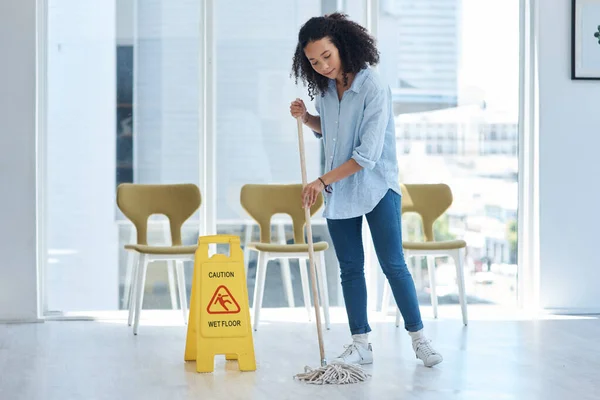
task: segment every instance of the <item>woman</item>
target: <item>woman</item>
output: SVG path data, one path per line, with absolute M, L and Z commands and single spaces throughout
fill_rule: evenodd
M 341 281 L 348 319 L 353 341 L 335 361 L 367 365 L 373 361 L 372 346 L 368 341 L 367 294 L 364 273 L 364 257 L 361 231 L 363 216 L 367 219 L 378 258 L 405 321 L 405 328 L 412 338 L 412 345 L 417 356 L 428 368 L 442 362 L 442 356 L 434 350 L 423 334 L 423 327 L 414 283 L 405 262 L 402 246 L 401 223 L 401 201 L 391 96 L 391 91 L 369 67 L 378 64 L 379 56 L 374 40 L 362 26 L 347 19 L 345 15 L 336 13 L 323 17 L 310 18 L 300 30 L 298 43 L 293 60 L 293 76 L 307 83 L 309 96 L 315 103 L 318 115 L 310 115 L 301 99 L 291 103 L 290 110 L 293 117 L 299 119 L 324 141 L 327 172 L 306 186 L 302 194 L 303 207 L 311 207 L 320 192 L 324 191 L 325 201 L 324 215 L 341 269 Z

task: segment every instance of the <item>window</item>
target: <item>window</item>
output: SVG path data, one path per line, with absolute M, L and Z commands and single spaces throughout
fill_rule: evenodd
M 243 239 L 259 240 L 258 227 L 240 204 L 240 190 L 245 183 L 300 183 L 301 179 L 296 123 L 289 113 L 289 102 L 298 97 L 302 97 L 310 112 L 315 114 L 314 106 L 301 84 L 297 88 L 289 76 L 299 28 L 309 18 L 333 10 L 327 8 L 337 3 L 314 0 L 302 0 L 296 8 L 280 0 L 262 0 L 260 8 L 255 1 L 234 0 L 226 2 L 216 1 L 216 62 L 218 66 L 216 75 L 217 117 L 217 232 L 239 235 Z M 263 307 L 286 307 L 302 301 L 302 290 L 297 260 L 272 260 L 268 268 Z M 306 130 L 305 136 L 307 177 L 319 176 L 322 166 L 322 143 Z M 330 303 L 336 306 L 339 292 L 335 256 L 331 245 L 326 253 Z M 292 242 L 291 220 L 287 216 L 277 215 L 273 218 L 273 240 Z M 319 214 L 312 220 L 314 240 L 330 241 L 324 219 Z M 247 254 L 249 294 L 253 296 L 257 257 L 253 251 Z M 281 273 L 287 269 L 291 272 L 295 300 L 288 304 Z
M 123 309 L 128 275 L 131 270 L 132 255 L 123 250 L 124 245 L 135 241 L 135 229 L 116 207 L 116 186 L 123 182 L 160 183 L 199 182 L 199 71 L 200 3 L 177 0 L 137 1 L 126 0 L 82 2 L 66 0 L 48 0 L 48 119 L 46 143 L 47 175 L 47 263 L 45 271 L 46 314 Z M 164 264 L 156 263 L 149 266 L 143 306 L 150 308 L 172 308 L 172 298 L 168 290 L 170 278 Z M 165 219 L 157 215 L 150 220 L 149 242 L 157 244 L 170 242 Z M 197 241 L 199 218 L 196 214 L 184 226 L 184 240 L 188 245 Z M 191 286 L 191 268 L 187 268 L 187 286 Z
M 516 245 L 506 244 L 516 239 L 516 234 L 510 232 L 509 226 L 516 220 L 507 216 L 516 215 L 518 200 L 517 148 L 519 44 L 519 0 L 471 1 L 448 0 L 442 1 L 392 0 L 380 2 L 378 41 L 382 54 L 382 63 L 379 69 L 396 94 L 394 110 L 397 121 L 409 120 L 418 116 L 424 121 L 419 134 L 429 139 L 425 147 L 412 146 L 409 153 L 398 158 L 401 180 L 408 183 L 446 182 L 452 189 L 455 201 L 447 213 L 450 219 L 463 218 L 465 223 L 450 229 L 441 223 L 437 228 L 444 237 L 464 238 L 468 242 L 466 275 L 480 300 L 513 305 L 516 300 L 516 277 L 496 277 L 491 285 L 481 285 L 478 276 L 487 264 L 486 254 L 495 255 L 490 264 L 516 261 Z M 425 290 L 426 268 L 414 272 L 418 290 Z M 491 206 L 498 208 L 498 218 L 490 218 L 484 211 Z M 403 139 L 410 144 L 416 144 L 420 135 Z M 443 96 L 457 100 L 442 103 L 438 100 Z M 484 40 L 479 33 L 483 31 L 490 33 Z M 433 139 L 443 137 L 443 142 Z M 421 94 L 417 101 L 416 92 Z
M 46 313 L 124 309 L 132 259 L 122 246 L 135 240 L 135 229 L 115 206 L 116 187 L 122 183 L 199 183 L 201 170 L 217 180 L 216 209 L 217 232 L 238 234 L 242 239 L 257 239 L 259 232 L 239 203 L 239 192 L 243 183 L 300 182 L 296 127 L 287 110 L 290 100 L 301 96 L 314 113 L 305 89 L 297 86 L 288 78 L 298 29 L 309 17 L 332 12 L 341 6 L 354 19 L 365 25 L 367 0 L 295 0 L 290 3 L 278 0 L 214 1 L 215 81 L 216 168 L 207 172 L 199 150 L 203 141 L 202 89 L 200 48 L 204 40 L 200 18 L 201 2 L 182 0 L 135 0 L 96 1 L 48 0 L 48 92 L 46 209 L 48 254 L 45 271 Z M 400 175 L 403 182 L 438 182 L 443 179 L 454 191 L 455 205 L 447 212 L 449 221 L 461 220 L 461 224 L 441 224 L 435 229 L 444 237 L 465 238 L 468 244 L 467 276 L 482 301 L 510 302 L 516 298 L 514 291 L 478 286 L 477 276 L 496 242 L 504 260 L 516 260 L 516 231 L 509 229 L 516 222 L 517 187 L 518 9 L 518 0 L 497 0 L 490 2 L 447 0 L 381 0 L 377 25 L 378 43 L 382 56 L 378 70 L 383 80 L 392 86 L 394 116 L 397 126 Z M 178 301 L 169 294 L 170 277 L 164 265 L 150 265 L 145 291 L 145 308 L 169 309 Z M 270 268 L 264 307 L 288 306 L 278 268 Z M 319 175 L 323 165 L 321 143 L 305 132 L 308 176 Z M 341 295 L 332 245 L 327 254 L 330 304 L 340 305 Z M 164 217 L 151 217 L 149 241 L 157 244 L 169 241 Z M 195 243 L 203 223 L 198 212 L 184 226 L 184 243 Z M 277 216 L 272 235 L 279 240 L 291 240 L 290 220 Z M 316 215 L 314 226 L 315 239 L 330 241 L 322 216 Z M 290 264 L 295 298 L 301 299 L 296 261 Z M 252 295 L 256 258 L 249 256 L 249 288 Z M 492 222 L 484 210 L 491 205 L 500 208 L 499 217 Z M 426 274 L 417 276 L 418 291 L 425 291 Z M 187 268 L 187 286 L 191 287 L 191 268 Z
M 117 94 L 116 107 L 116 185 L 123 183 L 132 183 L 134 174 L 133 143 L 133 65 L 133 46 L 130 44 L 117 44 L 116 65 L 116 90 Z

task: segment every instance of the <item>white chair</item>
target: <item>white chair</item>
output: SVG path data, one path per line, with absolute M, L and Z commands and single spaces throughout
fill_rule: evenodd
M 433 228 L 434 222 L 445 213 L 452 203 L 453 198 L 450 186 L 443 184 L 403 184 L 402 188 L 402 214 L 409 212 L 415 212 L 421 216 L 424 242 L 403 242 L 404 254 L 406 259 L 413 257 L 427 257 L 427 262 L 431 291 L 431 299 L 434 317 L 438 318 L 438 305 L 436 289 L 435 257 L 451 257 L 455 262 L 459 298 L 464 326 L 468 324 L 467 307 L 467 302 L 465 290 L 464 264 L 464 255 L 466 244 L 465 240 L 434 241 Z M 387 308 L 390 302 L 391 292 L 390 284 L 386 281 L 383 292 L 382 305 L 382 314 L 387 316 Z M 400 325 L 401 313 L 396 307 L 396 326 Z
M 282 279 L 284 286 L 288 307 L 293 308 L 296 306 L 295 305 L 289 260 L 288 258 L 280 258 L 280 267 Z M 243 243 L 244 249 L 244 258 L 245 272 L 247 276 L 250 259 L 250 252 L 252 249 L 250 248 L 251 240 L 253 234 L 255 221 L 245 221 L 243 231 L 244 239 Z M 275 234 L 276 239 L 279 244 L 286 244 L 285 225 L 286 221 L 281 219 L 271 222 L 276 226 Z
M 301 202 L 302 184 L 283 185 L 247 184 L 243 186 L 240 199 L 242 206 L 254 220 L 258 223 L 260 231 L 260 242 L 248 244 L 250 250 L 258 251 L 258 259 L 253 303 L 254 317 L 253 325 L 256 331 L 260 320 L 260 310 L 262 306 L 268 261 L 272 259 L 287 259 L 294 258 L 299 260 L 300 272 L 305 306 L 308 313 L 309 322 L 311 318 L 311 305 L 308 275 L 308 247 L 306 243 L 304 231 L 305 217 Z M 315 265 L 317 272 L 317 281 L 327 329 L 330 329 L 329 303 L 324 253 L 328 246 L 327 242 L 314 243 L 315 255 L 319 255 L 315 258 Z M 271 220 L 274 214 L 288 214 L 292 219 L 294 235 L 294 244 L 277 244 L 271 242 Z M 312 216 L 323 206 L 323 199 L 321 195 L 311 209 Z M 285 287 L 291 281 L 288 277 L 283 277 Z
M 150 262 L 161 261 L 175 261 L 179 298 L 184 319 L 187 324 L 187 296 L 183 264 L 184 261 L 193 261 L 197 245 L 186 246 L 182 245 L 181 234 L 181 228 L 184 222 L 200 207 L 201 198 L 198 186 L 191 184 L 177 184 L 155 185 L 133 184 L 120 184 L 117 190 L 117 204 L 122 213 L 136 226 L 137 236 L 137 243 L 124 246 L 126 250 L 134 252 L 135 257 L 133 273 L 133 281 L 130 287 L 128 323 L 130 327 L 133 320 L 133 332 L 136 336 L 138 332 L 140 314 L 142 309 L 147 267 Z M 155 246 L 147 244 L 147 230 L 148 218 L 155 213 L 165 215 L 169 220 L 172 245 L 168 246 Z
M 134 270 L 137 260 L 135 252 L 128 251 L 124 287 L 124 291 L 122 303 L 122 307 L 129 309 Z M 172 260 L 168 261 L 167 272 L 168 286 L 171 304 L 173 310 L 179 309 L 176 277 L 176 262 Z M 171 237 L 169 225 L 169 220 L 165 221 L 148 221 L 148 235 L 153 230 L 160 230 L 164 240 L 164 244 L 168 246 L 171 242 Z M 129 243 L 135 243 L 137 236 L 136 229 L 134 225 L 120 223 L 119 226 L 126 226 L 129 231 Z

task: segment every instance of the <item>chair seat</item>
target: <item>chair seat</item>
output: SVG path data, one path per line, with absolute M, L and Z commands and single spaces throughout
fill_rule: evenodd
M 417 242 L 403 242 L 403 248 L 406 250 L 454 250 L 464 248 L 466 247 L 466 242 L 463 240 L 449 240 L 451 241 Z
M 181 246 L 162 246 L 140 245 L 130 244 L 132 245 L 126 245 L 123 247 L 127 250 L 135 251 L 142 254 L 165 255 L 182 255 L 194 254 L 197 249 L 197 245 Z
M 308 244 L 286 244 L 264 243 L 250 243 L 248 246 L 250 249 L 263 252 L 286 253 L 299 253 L 303 252 L 308 253 Z M 318 242 L 314 244 L 314 251 L 317 252 L 324 251 L 328 249 L 328 242 Z

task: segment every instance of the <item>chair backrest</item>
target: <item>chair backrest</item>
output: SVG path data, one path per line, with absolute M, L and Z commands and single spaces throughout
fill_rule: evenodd
M 200 207 L 201 199 L 199 188 L 193 184 L 136 184 L 126 183 L 118 186 L 117 193 L 117 204 L 119 208 L 128 219 L 132 221 L 137 230 L 137 244 L 147 245 L 147 228 L 148 218 L 154 214 L 163 214 L 169 219 L 172 245 L 182 245 L 181 228 L 184 222 Z
M 422 220 L 424 237 L 425 241 L 434 241 L 433 228 L 434 223 L 451 205 L 453 201 L 453 197 L 450 187 L 445 184 L 401 184 L 402 198 L 402 213 L 409 212 L 414 212 L 420 215 Z
M 306 243 L 304 234 L 305 218 L 305 212 L 301 202 L 302 184 L 277 185 L 273 184 L 247 184 L 242 187 L 240 198 L 241 205 L 255 221 L 259 224 L 260 230 L 260 241 L 263 243 L 270 243 L 271 239 L 271 219 L 273 215 L 281 213 L 289 215 L 292 219 L 294 235 L 294 243 L 298 244 L 302 244 Z M 319 210 L 323 204 L 323 197 L 320 193 L 316 202 L 311 208 L 311 217 Z

